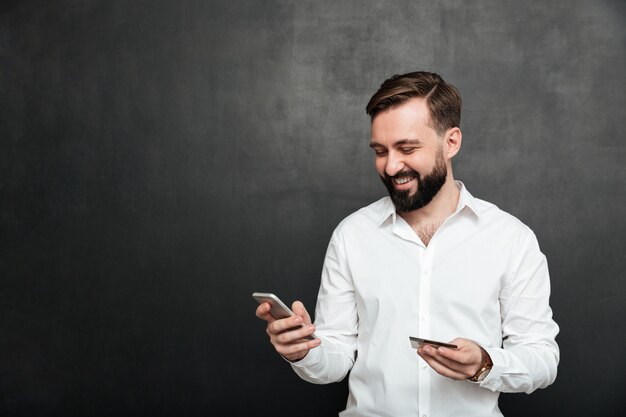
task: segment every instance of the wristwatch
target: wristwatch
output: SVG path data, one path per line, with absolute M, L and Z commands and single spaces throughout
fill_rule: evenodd
M 493 364 L 490 357 L 486 351 L 481 347 L 482 362 L 480 367 L 476 374 L 468 379 L 469 381 L 474 382 L 480 382 L 484 380 L 487 376 L 492 368 Z

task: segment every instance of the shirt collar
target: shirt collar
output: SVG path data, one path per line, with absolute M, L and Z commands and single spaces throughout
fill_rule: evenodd
M 482 214 L 476 200 L 469 192 L 461 181 L 456 180 L 455 182 L 460 192 L 459 200 L 454 215 L 462 211 L 466 207 L 478 217 Z M 397 217 L 396 209 L 390 197 L 386 197 L 384 200 L 384 204 L 382 208 L 379 223 L 381 225 L 391 217 L 392 224 L 395 224 Z
M 459 199 L 455 213 L 460 212 L 463 208 L 467 207 L 478 217 L 480 217 L 482 213 L 476 200 L 469 192 L 461 181 L 455 181 L 456 185 L 460 190 L 460 194 Z

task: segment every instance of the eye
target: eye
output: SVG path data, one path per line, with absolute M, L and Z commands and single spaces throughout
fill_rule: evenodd
M 377 146 L 371 146 L 371 147 L 375 153 L 376 156 L 378 157 L 383 156 L 387 154 L 387 150 L 383 147 Z
M 404 154 L 408 154 L 412 153 L 418 149 L 417 147 L 402 147 L 398 149 Z

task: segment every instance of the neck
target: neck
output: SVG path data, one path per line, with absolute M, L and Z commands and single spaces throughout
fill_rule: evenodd
M 436 230 L 441 223 L 456 210 L 460 194 L 460 192 L 450 172 L 447 179 L 441 190 L 436 195 L 431 202 L 422 208 L 414 211 L 398 213 L 410 226 L 429 225 L 434 226 Z

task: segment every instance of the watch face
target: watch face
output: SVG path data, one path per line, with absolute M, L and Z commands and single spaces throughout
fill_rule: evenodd
M 481 372 L 476 379 L 477 382 L 481 382 L 482 381 L 486 378 L 489 373 L 491 369 L 492 368 L 488 368 Z

